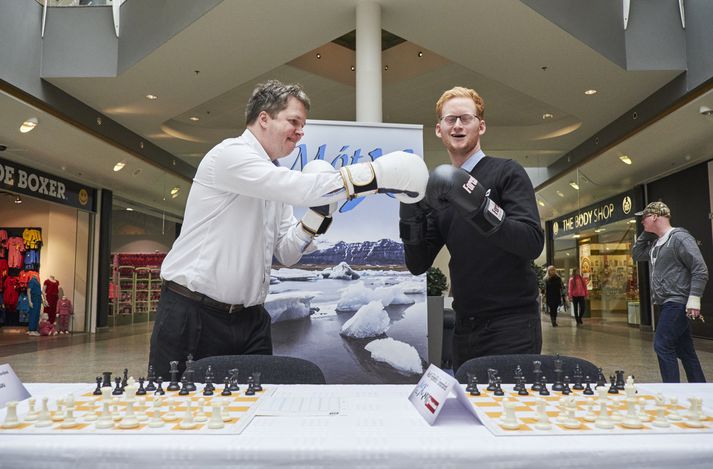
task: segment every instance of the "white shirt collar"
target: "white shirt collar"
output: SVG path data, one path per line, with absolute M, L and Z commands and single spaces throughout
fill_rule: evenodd
M 485 155 L 482 150 L 479 150 L 472 155 L 461 165 L 461 169 L 463 169 L 470 173 L 473 169 Z

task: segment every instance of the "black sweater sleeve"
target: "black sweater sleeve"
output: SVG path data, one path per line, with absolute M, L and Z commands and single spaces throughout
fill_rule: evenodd
M 418 244 L 404 244 L 405 261 L 408 269 L 413 275 L 419 275 L 427 271 L 444 245 L 445 243 L 439 231 L 435 217 L 430 212 L 426 217 L 426 233 L 424 241 Z

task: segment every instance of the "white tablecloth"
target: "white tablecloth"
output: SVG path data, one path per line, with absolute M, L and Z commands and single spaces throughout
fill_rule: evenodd
M 241 435 L 202 435 L 54 435 L 0 434 L 0 468 L 135 468 L 240 467 L 325 467 L 343 469 L 348 467 L 383 468 L 459 467 L 588 468 L 713 468 L 713 434 L 538 436 L 521 436 L 495 437 L 469 414 L 462 412 L 454 400 L 449 400 L 433 428 L 424 422 L 406 398 L 414 386 L 363 385 L 331 386 L 280 386 L 277 391 L 281 395 L 339 396 L 342 400 L 341 415 L 318 417 L 256 417 Z M 645 389 L 677 397 L 682 404 L 690 396 L 702 396 L 706 408 L 713 402 L 713 384 L 649 384 Z M 77 388 L 77 384 L 28 384 L 28 388 L 33 395 L 59 397 Z

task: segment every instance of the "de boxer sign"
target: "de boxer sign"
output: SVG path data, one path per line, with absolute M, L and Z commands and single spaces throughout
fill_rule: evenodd
M 95 211 L 96 190 L 92 188 L 39 171 L 4 159 L 0 159 L 0 188 L 58 203 L 93 212 Z

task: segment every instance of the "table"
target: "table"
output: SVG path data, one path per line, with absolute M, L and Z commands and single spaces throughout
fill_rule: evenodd
M 338 396 L 342 399 L 341 415 L 317 417 L 256 417 L 241 435 L 47 435 L 37 436 L 0 434 L 0 468 L 138 468 L 238 467 L 343 468 L 351 467 L 382 468 L 462 467 L 587 468 L 615 467 L 625 469 L 632 467 L 661 468 L 709 468 L 713 466 L 713 435 L 709 434 L 545 436 L 519 436 L 495 437 L 453 400 L 449 400 L 434 426 L 429 426 L 413 409 L 407 398 L 414 386 L 408 385 L 340 385 L 312 386 L 278 386 L 277 392 L 291 395 Z M 705 408 L 713 404 L 713 384 L 640 384 L 651 391 L 678 397 L 681 402 L 692 396 L 703 396 Z M 27 384 L 27 388 L 36 396 L 48 395 L 58 397 L 77 388 L 77 384 Z

